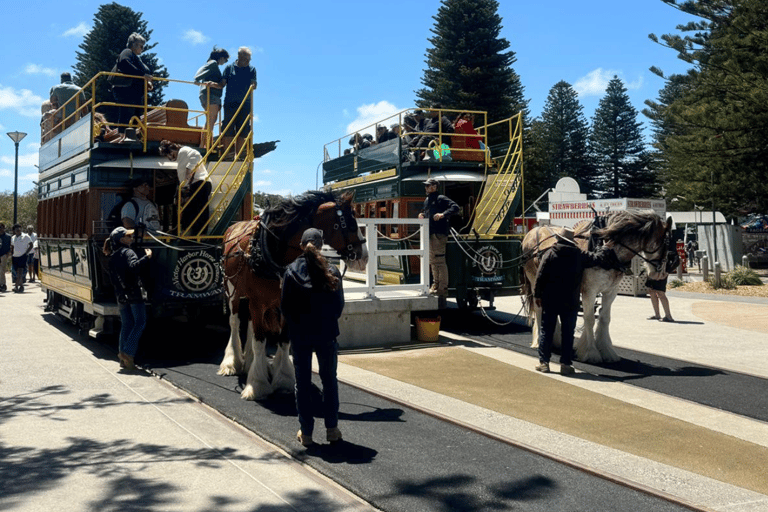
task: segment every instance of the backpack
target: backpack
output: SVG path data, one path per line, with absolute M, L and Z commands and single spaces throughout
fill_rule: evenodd
M 116 228 L 122 225 L 121 211 L 126 204 L 130 202 L 133 206 L 138 214 L 139 210 L 139 206 L 135 200 L 131 198 L 132 199 L 124 199 L 118 202 L 112 209 L 106 219 L 106 223 L 108 228 L 110 232 Z

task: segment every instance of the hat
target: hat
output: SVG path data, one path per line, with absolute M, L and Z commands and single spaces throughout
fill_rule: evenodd
M 135 178 L 131 179 L 128 183 L 129 188 L 136 188 L 140 186 L 145 183 L 149 184 L 149 180 L 142 178 L 138 177 L 140 178 Z
M 567 227 L 563 227 L 560 232 L 555 235 L 563 239 L 568 240 L 572 242 L 574 241 L 574 231 L 571 229 Z
M 317 249 L 321 249 L 323 246 L 323 233 L 321 230 L 314 228 L 309 228 L 302 234 L 301 241 L 301 245 L 304 246 L 310 243 L 316 247 Z
M 112 231 L 109 237 L 112 244 L 115 246 L 119 245 L 121 239 L 126 236 L 134 234 L 134 230 L 125 228 L 126 227 L 119 226 Z
M 433 178 L 430 178 L 423 182 L 424 185 L 432 186 L 433 185 L 437 186 L 439 183 L 437 180 Z

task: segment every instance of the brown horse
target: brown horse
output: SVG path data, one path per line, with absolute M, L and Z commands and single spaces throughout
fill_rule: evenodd
M 581 290 L 584 325 L 580 339 L 576 341 L 574 349 L 575 357 L 578 361 L 594 363 L 619 361 L 620 358 L 613 348 L 609 330 L 611 315 L 611 306 L 617 295 L 619 283 L 624 276 L 623 272 L 597 267 L 586 269 L 582 279 Z M 664 267 L 671 225 L 671 217 L 666 223 L 652 210 L 620 211 L 609 215 L 606 227 L 594 232 L 605 242 L 606 246 L 614 250 L 620 262 L 627 266 L 636 255 L 653 267 Z M 558 228 L 544 226 L 531 230 L 525 237 L 522 245 L 523 253 L 528 258 L 524 265 L 524 289 L 529 320 L 533 325 L 533 348 L 538 347 L 541 311 L 533 299 L 533 293 L 540 255 L 555 243 L 555 233 Z M 583 221 L 574 227 L 576 242 L 581 249 L 586 251 L 593 221 Z M 602 296 L 599 322 L 595 331 L 595 303 L 598 293 Z M 560 340 L 558 329 L 553 344 L 559 347 Z
M 303 232 L 311 227 L 322 230 L 325 244 L 336 250 L 349 266 L 362 271 L 367 263 L 367 249 L 351 208 L 352 194 L 345 194 L 338 198 L 332 193 L 315 191 L 287 199 L 275 208 L 268 209 L 258 220 L 238 222 L 225 232 L 223 261 L 225 289 L 229 300 L 231 334 L 218 373 L 222 375 L 233 375 L 247 371 L 248 375 L 242 398 L 249 400 L 262 399 L 278 389 L 293 390 L 295 379 L 292 365 L 289 358 L 289 342 L 286 335 L 285 322 L 280 311 L 280 289 L 283 270 L 302 253 L 299 242 Z M 240 322 L 238 314 L 241 298 L 249 301 L 250 320 L 244 355 L 240 338 Z M 266 341 L 277 341 L 278 350 L 270 365 L 266 355 Z

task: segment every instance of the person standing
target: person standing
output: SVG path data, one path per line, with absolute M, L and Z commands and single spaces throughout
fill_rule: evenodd
M 297 434 L 298 441 L 305 447 L 313 445 L 314 418 L 313 413 L 311 368 L 312 353 L 316 353 L 323 390 L 323 401 L 322 406 L 326 431 L 326 441 L 333 443 L 340 441 L 342 436 L 338 426 L 339 399 L 337 377 L 339 320 L 345 304 L 340 272 L 319 253 L 324 243 L 321 230 L 310 228 L 302 234 L 300 246 L 303 254 L 288 266 L 284 275 L 281 297 L 281 308 L 286 320 L 293 353 L 293 361 L 296 381 L 295 396 L 300 428 Z
M 563 228 L 556 236 L 556 243 L 545 252 L 539 264 L 534 285 L 534 298 L 536 306 L 541 308 L 541 316 L 538 353 L 540 362 L 534 369 L 544 373 L 549 373 L 553 337 L 558 318 L 560 319 L 562 340 L 561 344 L 560 371 L 561 375 L 569 375 L 575 372 L 572 365 L 574 334 L 580 302 L 580 290 L 584 268 L 599 266 L 614 268 L 617 262 L 613 250 L 604 251 L 601 255 L 582 251 L 574 242 L 574 231 L 569 228 Z
M 222 101 L 223 77 L 219 67 L 227 62 L 229 58 L 228 52 L 215 46 L 212 51 L 207 62 L 198 70 L 194 77 L 194 81 L 201 84 L 199 97 L 202 106 L 206 111 L 206 131 L 203 135 L 202 148 L 209 148 L 210 139 L 213 135 L 213 130 L 221 107 Z
M 660 270 L 653 270 L 647 275 L 646 283 L 654 312 L 654 315 L 648 318 L 650 320 L 660 320 L 664 322 L 674 322 L 670 309 L 669 301 L 666 295 L 666 289 L 669 273 L 675 270 L 679 264 L 679 256 L 676 250 L 669 250 L 665 261 L 666 267 Z M 660 302 L 664 310 L 665 316 L 661 318 L 660 313 L 659 304 Z
M 11 241 L 12 237 L 6 231 L 4 223 L 0 223 L 0 292 L 7 292 L 6 271 L 8 267 L 8 263 L 12 256 L 12 248 Z
M 151 190 L 148 180 L 141 178 L 135 178 L 129 182 L 129 188 L 131 188 L 133 193 L 132 200 L 125 203 L 121 211 L 120 216 L 124 227 L 131 229 L 138 228 L 137 238 L 143 238 L 143 231 L 145 227 L 155 231 L 160 229 L 160 225 L 159 212 L 157 206 L 148 198 Z
M 13 227 L 14 236 L 12 238 L 11 243 L 13 252 L 12 261 L 12 265 L 15 272 L 15 281 L 14 292 L 20 293 L 24 291 L 24 280 L 28 262 L 28 255 L 33 251 L 33 243 L 29 235 L 23 233 L 20 225 L 16 223 Z
M 424 182 L 427 195 L 423 208 L 418 217 L 420 219 L 429 218 L 429 239 L 430 265 L 433 283 L 428 292 L 443 298 L 447 297 L 449 279 L 446 258 L 446 247 L 448 235 L 450 231 L 449 217 L 459 212 L 459 205 L 446 196 L 438 193 L 438 183 L 437 179 L 430 178 Z
M 227 66 L 224 70 L 221 83 L 225 86 L 223 130 L 232 122 L 230 129 L 225 133 L 224 144 L 226 149 L 241 128 L 247 121 L 252 109 L 249 89 L 252 85 L 254 92 L 257 86 L 257 74 L 255 68 L 250 63 L 252 54 L 248 47 L 239 47 L 237 61 Z M 235 154 L 242 145 L 243 135 L 249 132 L 247 127 L 242 130 L 235 145 Z
M 212 188 L 202 156 L 198 151 L 192 148 L 164 140 L 160 142 L 159 154 L 177 162 L 177 172 L 182 199 L 187 201 L 182 210 L 181 227 L 180 234 L 187 234 L 194 236 L 204 233 L 209 217 L 208 204 Z
M 146 309 L 139 279 L 140 270 L 147 265 L 152 256 L 152 250 L 144 248 L 144 255 L 140 259 L 130 247 L 133 242 L 134 230 L 118 227 L 112 231 L 103 248 L 103 253 L 109 257 L 109 269 L 110 279 L 114 288 L 121 318 L 121 328 L 119 338 L 119 353 L 120 367 L 130 371 L 136 369 L 134 360 L 138 347 L 139 341 L 147 322 Z
M 27 265 L 28 271 L 30 278 L 29 282 L 34 284 L 37 273 L 37 269 L 38 249 L 38 238 L 36 234 L 32 225 L 27 226 L 27 234 L 30 238 L 33 244 L 33 250 L 28 254 Z
M 144 105 L 144 84 L 146 83 L 147 92 L 153 90 L 152 76 L 150 70 L 139 57 L 143 51 L 147 40 L 141 35 L 134 32 L 128 37 L 127 46 L 119 55 L 113 72 L 117 72 L 135 77 L 136 78 L 112 76 L 112 89 L 115 101 L 119 104 L 117 126 L 119 133 L 124 133 L 131 118 L 135 115 L 139 105 Z
M 85 95 L 79 87 L 73 83 L 70 72 L 63 72 L 60 77 L 61 83 L 51 88 L 49 95 L 51 104 L 62 106 L 64 107 L 64 113 L 62 117 L 64 120 L 64 127 L 71 126 L 77 118 L 81 117 L 85 110 L 80 110 L 86 101 Z M 79 97 L 77 99 L 70 101 L 75 96 Z M 78 116 L 70 117 L 77 112 Z

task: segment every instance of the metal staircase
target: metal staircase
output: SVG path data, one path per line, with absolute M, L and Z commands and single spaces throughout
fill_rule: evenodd
M 498 234 L 501 229 L 508 225 L 520 201 L 522 186 L 523 156 L 522 147 L 522 116 L 519 114 L 513 117 L 495 124 L 500 125 L 508 124 L 509 144 L 503 144 L 502 153 L 496 157 L 491 156 L 491 160 L 496 163 L 497 172 L 491 174 L 493 167 L 487 170 L 486 179 L 474 212 L 472 231 L 482 236 L 492 236 Z

